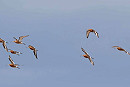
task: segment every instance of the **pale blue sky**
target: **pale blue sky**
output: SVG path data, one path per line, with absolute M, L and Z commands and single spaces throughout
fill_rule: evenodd
M 6 87 L 10 86 L 26 87 L 26 86 L 37 87 L 35 86 L 42 87 L 44 86 L 49 87 L 80 87 L 78 86 L 87 87 L 85 86 L 98 87 L 121 87 L 123 86 L 128 87 L 129 85 L 130 72 L 129 68 L 130 64 L 130 56 L 124 53 L 112 48 L 112 46 L 116 45 L 120 46 L 130 52 L 129 42 L 130 24 L 130 4 L 130 0 L 0 0 L 0 38 L 1 38 L 9 42 L 9 44 L 7 44 L 8 48 L 23 52 L 23 55 L 19 56 L 8 53 L 3 49 L 2 44 L 0 47 L 0 56 L 1 60 L 0 71 L 0 87 Z M 14 41 L 13 37 L 17 37 L 24 35 L 31 35 L 22 40 L 28 45 L 32 45 L 38 49 L 38 56 L 39 60 L 36 60 L 34 56 L 32 51 L 28 49 L 23 45 L 18 45 L 10 41 Z M 92 66 L 88 59 L 84 59 L 81 55 L 85 54 L 81 50 L 81 46 L 94 58 L 95 66 Z M 14 69 L 8 66 L 9 62 L 8 55 L 12 55 L 11 56 L 15 63 L 17 63 L 24 66 L 20 66 L 21 69 Z M 100 38 L 97 38 L 94 34 L 90 34 L 90 37 L 87 39 L 85 34 L 87 29 L 92 28 L 98 32 Z

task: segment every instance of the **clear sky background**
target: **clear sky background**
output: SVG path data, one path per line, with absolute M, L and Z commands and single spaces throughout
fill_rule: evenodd
M 125 49 L 130 52 L 130 9 L 130 0 L 0 0 L 0 38 L 10 42 L 7 44 L 8 48 L 22 52 L 23 54 L 19 56 L 8 53 L 4 50 L 1 43 L 0 50 L 0 59 L 1 57 L 0 66 L 0 87 L 44 87 L 42 86 L 49 87 L 97 87 L 126 87 L 130 86 L 130 56 L 125 53 L 112 48 L 112 46 L 116 45 L 121 47 Z M 31 35 L 22 40 L 28 45 L 32 45 L 38 49 L 38 61 L 34 56 L 32 51 L 23 45 L 19 45 L 12 42 L 14 37 L 18 38 L 18 37 L 25 35 Z M 85 54 L 81 50 L 81 46 L 88 52 L 90 56 L 94 57 L 95 66 L 92 66 L 88 59 L 83 58 L 81 55 Z M 17 69 L 9 67 L 8 64 L 11 62 L 7 59 L 10 54 L 15 63 L 20 64 L 21 69 Z M 100 38 L 97 38 L 92 32 L 87 40 L 86 36 L 86 29 L 92 28 L 98 32 Z

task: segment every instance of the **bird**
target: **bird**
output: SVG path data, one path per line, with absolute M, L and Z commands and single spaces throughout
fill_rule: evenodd
M 9 60 L 11 63 L 12 64 L 7 64 L 11 67 L 21 69 L 18 67 L 19 65 L 14 63 L 9 54 Z
M 37 51 L 39 50 L 35 50 L 37 49 L 32 46 L 30 44 L 28 47 L 29 49 L 30 47 L 31 51 L 32 49 L 35 56 L 37 60 L 38 59 L 37 56 Z
M 86 35 L 88 39 L 90 32 L 94 32 L 97 37 L 99 38 L 98 34 L 95 30 L 91 29 L 89 29 L 86 31 Z
M 124 49 L 118 46 L 114 46 L 111 48 L 115 48 L 120 51 L 123 51 L 129 55 L 130 55 L 130 53 L 128 52 Z
M 30 35 L 25 35 L 27 36 L 20 36 L 19 39 L 17 39 L 14 37 L 12 37 L 16 40 L 12 42 L 14 42 L 18 44 L 22 44 L 26 45 L 26 44 L 22 42 L 22 40 L 24 37 L 28 37 Z
M 92 60 L 93 58 L 89 56 L 87 52 L 81 47 L 81 50 L 86 54 L 82 56 L 86 57 L 84 58 L 88 58 L 92 65 L 94 65 L 94 62 Z
M 15 50 L 7 49 L 10 51 L 7 51 L 12 53 L 13 54 L 17 54 L 15 55 L 23 54 L 21 52 L 13 51 Z
M 3 46 L 6 51 L 8 52 L 8 49 L 6 45 L 7 42 L 0 38 L 0 44 L 1 42 Z

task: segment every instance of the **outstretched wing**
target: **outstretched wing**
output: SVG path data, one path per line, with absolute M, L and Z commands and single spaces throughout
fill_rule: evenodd
M 99 38 L 99 37 L 98 33 L 94 30 L 95 35 Z
M 9 59 L 12 64 L 14 64 L 13 60 L 11 58 L 9 54 Z
M 37 56 L 37 51 L 36 48 L 33 52 L 36 58 L 37 59 L 38 59 Z
M 13 38 L 16 40 L 17 40 L 14 36 Z
M 90 56 L 89 61 L 90 61 L 93 66 L 94 64 L 94 63 L 91 58 Z
M 36 49 L 32 46 L 30 45 L 27 47 L 31 49 L 31 50 L 35 50 Z
M 130 54 L 130 53 L 125 50 L 123 51 L 128 54 L 129 56 Z
M 88 56 L 90 57 L 86 51 L 82 48 L 81 48 L 84 53 Z
M 0 42 L 3 43 L 4 41 L 4 40 L 0 38 Z
M 112 48 L 116 47 L 120 47 L 118 46 L 112 46 Z
M 3 44 L 4 49 L 8 52 L 8 49 L 6 45 L 6 41 L 4 41 Z
M 88 29 L 86 32 L 87 39 L 89 37 L 90 31 Z
M 19 37 L 19 41 L 21 41 L 24 37 L 28 37 L 30 35 L 25 35 L 27 36 L 21 36 Z

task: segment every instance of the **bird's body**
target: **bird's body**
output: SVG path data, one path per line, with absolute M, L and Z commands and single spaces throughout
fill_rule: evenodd
M 18 67 L 20 65 L 14 64 L 9 64 L 10 67 L 21 69 Z
M 14 63 L 9 54 L 9 61 L 12 63 L 8 65 L 11 67 L 21 69 L 18 67 L 19 65 Z
M 91 29 L 89 29 L 86 31 L 86 35 L 88 39 L 90 32 L 96 33 L 94 34 L 99 38 L 98 34 L 95 30 Z
M 130 53 L 128 52 L 124 49 L 118 46 L 114 46 L 111 48 L 115 48 L 120 51 L 123 51 L 129 55 L 130 55 Z
M 11 51 L 7 51 L 13 54 L 14 54 L 18 55 L 23 53 L 19 52 L 12 50 L 8 49 Z
M 31 50 L 35 50 L 36 49 L 32 46 L 30 45 L 28 46 Z
M 81 48 L 82 50 L 85 54 L 86 55 L 82 55 L 86 58 L 88 58 L 92 65 L 94 65 L 94 61 L 93 63 L 92 59 L 88 54 L 83 48 Z
M 27 36 L 20 36 L 19 39 L 17 39 L 14 37 L 12 37 L 16 40 L 12 42 L 15 42 L 17 44 L 24 44 L 24 45 L 26 44 L 22 42 L 22 40 L 24 37 L 28 37 L 30 35 L 25 35 Z
M 36 59 L 39 59 L 37 57 L 37 53 L 38 49 L 37 51 L 33 46 L 29 45 L 28 48 L 31 48 L 29 49 L 33 50 L 34 56 L 35 54 Z
M 14 40 L 16 41 L 12 41 L 18 44 L 24 44 L 20 41 L 18 40 Z

